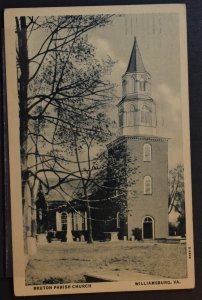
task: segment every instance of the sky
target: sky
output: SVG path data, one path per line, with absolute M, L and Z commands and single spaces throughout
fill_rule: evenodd
M 111 82 L 116 83 L 117 87 L 116 94 L 119 98 L 117 102 L 122 98 L 121 81 L 121 77 L 126 71 L 133 45 L 134 39 L 136 37 L 145 68 L 151 74 L 151 96 L 156 104 L 157 120 L 157 136 L 165 137 L 169 139 L 169 156 L 168 158 L 169 168 L 174 168 L 178 164 L 183 162 L 182 133 L 181 99 L 180 74 L 180 55 L 179 18 L 178 14 L 172 13 L 148 13 L 142 14 L 131 14 L 115 15 L 111 23 L 105 26 L 92 29 L 87 33 L 89 41 L 93 44 L 96 49 L 95 55 L 99 59 L 104 59 L 108 55 L 116 62 L 109 78 Z M 41 36 L 35 32 L 34 37 L 29 49 L 30 55 L 35 52 L 41 42 Z M 110 116 L 118 122 L 118 111 L 116 105 L 110 112 Z
M 116 63 L 110 76 L 110 80 L 118 85 L 117 92 L 117 96 L 121 97 L 121 77 L 126 70 L 134 41 L 134 37 L 136 37 L 145 68 L 151 74 L 151 95 L 156 104 L 157 114 L 157 135 L 169 138 L 169 168 L 172 168 L 183 161 L 182 154 L 182 130 L 181 105 L 180 68 L 180 55 L 178 14 L 157 14 L 151 13 L 149 14 L 132 14 L 118 16 L 114 17 L 113 22 L 107 26 L 91 30 L 88 35 L 90 41 L 96 48 L 96 56 L 99 58 L 105 58 L 108 54 Z M 113 119 L 118 117 L 117 107 L 113 112 Z

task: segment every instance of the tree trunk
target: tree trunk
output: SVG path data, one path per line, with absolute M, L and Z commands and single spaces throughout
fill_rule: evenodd
M 20 23 L 18 33 L 18 43 L 19 47 L 18 52 L 18 56 L 20 69 L 19 88 L 19 93 L 20 127 L 20 139 L 21 153 L 22 173 L 22 177 L 23 181 L 27 182 L 27 146 L 28 124 L 28 107 L 27 100 L 28 94 L 29 72 L 29 61 L 28 57 L 27 38 L 26 20 L 25 17 L 20 17 Z
M 92 225 L 91 212 L 90 205 L 87 192 L 86 188 L 84 188 L 84 194 L 86 202 L 87 210 L 87 221 L 88 237 L 88 241 L 86 242 L 90 243 L 93 243 L 92 229 Z
M 27 193 L 26 189 L 28 189 L 28 183 L 27 185 L 28 180 L 27 159 L 27 147 L 28 125 L 27 95 L 28 90 L 29 72 L 28 47 L 27 49 L 27 34 L 26 21 L 25 17 L 19 17 L 21 18 L 16 18 L 16 22 L 18 43 L 18 61 L 20 72 L 20 76 L 18 79 L 18 86 L 19 106 L 20 128 L 20 149 L 21 161 L 22 183 L 22 199 L 23 207 L 24 229 L 25 252 L 27 252 L 26 240 L 27 238 L 26 228 L 30 226 L 27 223 L 27 209 L 28 209 L 26 197 Z
M 31 194 L 31 235 L 32 237 L 36 237 L 37 233 L 36 215 L 36 204 L 35 202 L 33 189 L 32 187 L 30 194 Z
M 87 219 L 88 235 L 88 243 L 93 243 L 92 228 L 92 224 L 91 213 L 90 208 L 89 201 L 87 201 Z

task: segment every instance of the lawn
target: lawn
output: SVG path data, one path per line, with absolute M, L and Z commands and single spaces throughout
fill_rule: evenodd
M 31 285 L 36 284 L 78 282 L 85 282 L 84 274 L 94 272 L 99 273 L 115 271 L 119 272 L 127 270 L 133 273 L 133 271 L 151 275 L 162 276 L 169 278 L 186 278 L 186 246 L 183 244 L 169 244 L 134 242 L 126 242 L 120 241 L 118 242 L 97 242 L 90 244 L 80 242 L 68 243 L 61 243 L 55 242 L 48 244 L 39 245 L 37 254 L 31 257 L 26 269 L 26 284 Z

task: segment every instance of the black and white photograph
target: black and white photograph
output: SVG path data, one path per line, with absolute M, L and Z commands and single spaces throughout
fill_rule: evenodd
M 189 123 L 189 110 L 187 68 L 186 11 L 184 5 L 142 5 L 138 6 L 128 6 L 10 9 L 5 11 L 6 64 L 11 197 L 14 286 L 16 296 L 36 295 L 172 289 L 194 288 L 194 251 L 193 247 Z

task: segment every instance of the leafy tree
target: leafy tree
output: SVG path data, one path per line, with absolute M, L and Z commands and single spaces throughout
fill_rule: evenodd
M 95 16 L 79 16 L 35 17 L 16 17 L 17 51 L 18 87 L 19 104 L 20 126 L 20 148 L 22 172 L 22 191 L 23 205 L 25 220 L 25 229 L 27 220 L 26 218 L 28 209 L 26 201 L 28 188 L 30 189 L 32 201 L 34 197 L 34 188 L 36 183 L 39 182 L 48 189 L 50 188 L 47 174 L 53 172 L 57 177 L 61 178 L 63 172 L 54 168 L 54 162 L 56 159 L 56 151 L 53 150 L 54 146 L 58 146 L 55 133 L 58 127 L 59 119 L 58 113 L 65 102 L 68 110 L 73 116 L 74 112 L 74 103 L 79 101 L 85 95 L 90 97 L 92 84 L 89 84 L 90 76 L 84 77 L 84 71 L 81 66 L 83 62 L 88 60 L 94 57 L 94 48 L 89 44 L 85 34 L 90 30 L 96 27 L 106 25 L 111 19 L 111 15 L 97 15 Z M 52 149 L 54 153 L 53 157 L 49 156 L 45 156 L 47 148 Z M 36 43 L 36 39 L 38 42 L 37 50 L 34 51 L 33 43 Z M 106 88 L 107 83 L 100 88 L 100 93 Z M 80 63 L 80 70 L 74 66 Z M 74 122 L 74 117 L 70 120 Z M 57 185 L 61 183 L 59 179 Z
M 178 216 L 177 223 L 178 221 L 177 226 L 177 231 L 178 235 L 183 236 L 181 237 L 185 237 L 186 235 L 186 223 L 185 214 L 182 214 Z
M 116 213 L 119 212 L 123 222 L 126 222 L 128 210 L 126 197 L 129 193 L 134 196 L 135 191 L 134 186 L 136 181 L 135 176 L 138 168 L 135 164 L 136 160 L 132 155 L 128 153 L 125 143 L 121 143 L 117 146 L 112 146 L 107 149 L 106 144 L 112 139 L 113 135 L 111 131 L 112 123 L 105 113 L 106 107 L 103 107 L 103 102 L 98 106 L 99 101 L 96 101 L 96 110 L 92 105 L 90 101 L 84 102 L 81 104 L 88 106 L 91 112 L 91 118 L 82 115 L 77 121 L 77 127 L 74 128 L 70 126 L 63 127 L 59 127 L 57 133 L 59 137 L 64 142 L 62 154 L 70 158 L 65 167 L 63 163 L 62 170 L 68 176 L 64 179 L 70 182 L 77 179 L 78 184 L 72 200 L 68 204 L 78 215 L 78 207 L 83 206 L 87 210 L 88 233 L 88 242 L 93 243 L 93 237 L 92 222 L 95 223 L 94 232 L 99 230 L 103 223 L 116 221 Z M 66 110 L 61 111 L 65 119 Z M 132 186 L 133 192 L 128 189 Z
M 69 107 L 64 103 L 58 111 L 59 120 L 56 135 L 56 137 L 64 143 L 60 146 L 61 151 L 57 148 L 57 155 L 60 159 L 69 158 L 69 160 L 59 165 L 56 158 L 56 166 L 60 166 L 59 171 L 64 173 L 64 177 L 60 178 L 60 182 L 67 182 L 72 179 L 78 180 L 79 190 L 81 194 L 80 197 L 85 204 L 87 211 L 88 232 L 89 230 L 88 242 L 92 244 L 92 230 L 90 206 L 90 195 L 95 181 L 99 181 L 98 176 L 105 167 L 106 163 L 103 153 L 100 155 L 100 150 L 112 136 L 110 129 L 111 122 L 105 113 L 106 105 L 106 100 L 110 100 L 108 89 L 105 87 L 100 97 L 98 90 L 103 89 L 102 84 L 101 77 L 106 70 L 111 67 L 112 66 L 107 61 L 108 68 L 104 65 L 92 64 L 88 68 L 88 72 L 85 73 L 85 78 L 87 75 L 94 79 L 90 81 L 91 95 L 83 95 L 83 98 L 78 101 L 75 98 L 74 107 L 74 111 L 69 113 Z M 53 151 L 51 151 L 54 157 Z
M 125 141 L 119 140 L 118 144 L 111 143 L 107 145 L 107 149 L 104 158 L 106 162 L 101 170 L 97 175 L 95 179 L 92 180 L 93 186 L 93 191 L 90 200 L 92 220 L 95 226 L 93 226 L 93 234 L 97 239 L 101 233 L 105 231 L 117 231 L 117 225 L 119 222 L 119 238 L 123 238 L 123 236 L 127 235 L 126 230 L 127 217 L 129 212 L 128 202 L 128 198 L 136 198 L 135 184 L 137 180 L 137 176 L 138 167 L 136 161 L 136 157 L 130 153 L 128 151 Z
M 184 167 L 181 165 L 177 165 L 177 167 L 169 171 L 169 181 L 168 179 L 169 187 L 169 203 L 168 208 L 169 214 L 173 211 L 177 212 L 179 214 L 177 220 L 177 225 L 176 230 L 177 234 L 184 236 L 186 232 L 185 225 L 185 202 L 184 181 Z
M 169 188 L 169 197 L 168 206 L 169 214 L 174 210 L 180 214 L 183 214 L 185 209 L 184 200 L 185 202 L 184 187 L 184 169 L 182 165 L 177 165 L 177 167 L 169 171 L 169 176 L 168 180 Z
M 113 99 L 113 86 L 104 75 L 109 74 L 114 62 L 107 56 L 105 61 L 99 62 L 96 58 L 95 48 L 88 41 L 86 32 L 98 26 L 103 26 L 111 22 L 112 16 L 108 15 L 94 16 L 75 16 L 43 17 L 24 17 L 16 18 L 17 38 L 18 42 L 17 55 L 20 119 L 23 199 L 26 207 L 26 190 L 29 186 L 34 207 L 34 189 L 38 181 L 47 193 L 52 189 L 56 189 L 64 193 L 63 184 L 71 184 L 71 180 L 78 180 L 80 197 L 76 198 L 84 203 L 88 213 L 89 242 L 92 243 L 92 210 L 101 209 L 103 197 L 99 197 L 99 202 L 96 202 L 95 191 L 101 189 L 104 197 L 112 207 L 119 206 L 125 219 L 127 207 L 121 199 L 124 189 L 125 193 L 129 182 L 129 164 L 123 159 L 124 165 L 112 157 L 106 149 L 106 145 L 112 137 L 111 129 L 113 125 L 107 116 L 106 111 Z M 33 42 L 38 36 L 40 45 L 34 53 Z M 121 158 L 122 149 L 115 150 Z M 109 180 L 110 169 L 113 165 L 113 171 Z M 113 186 L 112 177 L 116 182 L 116 186 Z M 55 179 L 53 182 L 50 177 Z
M 30 126 L 30 120 L 47 121 L 55 126 L 58 117 L 53 113 L 61 101 L 67 101 L 70 108 L 74 111 L 69 102 L 73 102 L 75 97 L 83 97 L 82 93 L 89 87 L 88 82 L 89 78 L 82 78 L 78 76 L 78 68 L 75 75 L 75 63 L 81 63 L 87 60 L 94 55 L 94 48 L 88 42 L 85 33 L 95 27 L 106 25 L 110 20 L 111 16 L 95 15 L 97 16 L 68 16 L 46 17 L 24 17 L 16 18 L 17 46 L 18 87 L 20 115 L 20 137 L 21 151 L 22 173 L 23 182 L 26 182 L 29 175 L 27 171 L 27 161 L 29 130 L 32 126 Z M 31 49 L 39 34 L 40 44 L 35 52 Z M 50 142 L 44 136 L 39 137 L 46 143 Z M 40 132 L 36 132 L 38 141 Z M 47 112 L 46 118 L 43 117 L 45 112 Z M 73 76 L 74 80 L 67 80 Z M 35 123 L 35 128 L 39 125 Z M 49 144 L 53 144 L 52 139 Z

